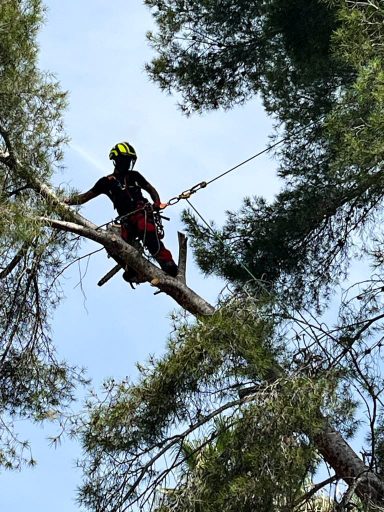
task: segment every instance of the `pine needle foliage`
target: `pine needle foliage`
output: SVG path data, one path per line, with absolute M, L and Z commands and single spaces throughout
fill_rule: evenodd
M 264 505 L 263 510 L 282 510 L 301 496 L 303 481 L 316 469 L 318 460 L 311 439 L 325 424 L 320 411 L 334 412 L 334 416 L 348 422 L 353 406 L 347 392 L 342 400 L 337 396 L 341 378 L 331 370 L 313 380 L 291 369 L 286 350 L 280 345 L 278 336 L 273 336 L 274 322 L 251 300 L 231 300 L 214 315 L 192 324 L 188 321 L 180 323 L 164 357 L 139 367 L 141 374 L 138 384 L 106 382 L 104 395 L 89 401 L 89 422 L 84 426 L 83 442 L 86 455 L 82 465 L 86 477 L 79 495 L 80 502 L 92 510 L 120 510 L 137 506 L 162 510 L 199 510 L 205 507 L 209 510 L 217 510 L 219 506 L 231 511 L 236 507 L 247 510 Z M 168 488 L 173 479 L 170 471 L 180 471 L 176 486 Z
M 36 38 L 44 18 L 44 9 L 41 0 L 1 0 L 0 5 L 0 393 L 0 464 L 7 468 L 20 468 L 24 462 L 34 463 L 29 444 L 18 438 L 13 422 L 21 418 L 39 422 L 45 419 L 59 418 L 73 400 L 75 385 L 85 380 L 77 369 L 57 358 L 50 334 L 51 315 L 62 295 L 57 278 L 64 261 L 73 254 L 74 245 L 66 234 L 56 233 L 42 225 L 39 218 L 46 215 L 57 216 L 52 204 L 41 196 L 39 184 L 48 184 L 59 164 L 62 154 L 62 146 L 66 139 L 62 123 L 62 113 L 66 103 L 66 97 L 53 77 L 41 71 L 37 66 L 38 50 Z
M 240 284 L 249 280 L 249 274 L 243 270 L 247 265 L 253 275 L 269 284 L 271 290 L 289 289 L 293 301 L 298 305 L 307 304 L 319 299 L 319 294 L 328 294 L 333 286 L 345 278 L 352 257 L 361 257 L 373 248 L 366 241 L 380 238 L 380 220 L 382 216 L 383 186 L 382 178 L 383 144 L 381 134 L 383 130 L 383 56 L 382 25 L 383 9 L 380 2 L 356 2 L 346 1 L 322 3 L 328 6 L 333 22 L 329 37 L 330 53 L 341 67 L 328 69 L 334 76 L 334 80 L 328 83 L 329 88 L 322 90 L 312 76 L 311 86 L 316 90 L 313 94 L 293 82 L 289 93 L 275 91 L 275 79 L 269 90 L 275 100 L 281 94 L 287 104 L 283 109 L 276 104 L 272 110 L 279 124 L 283 124 L 285 141 L 276 151 L 280 164 L 279 174 L 284 181 L 283 189 L 270 204 L 260 197 L 247 197 L 239 212 L 230 212 L 223 228 L 214 228 L 215 236 L 188 211 L 184 215 L 201 268 L 207 273 L 215 273 Z M 339 69 L 349 70 L 340 74 Z M 374 250 L 381 251 L 378 245 Z
M 317 0 L 304 1 L 300 0 L 239 1 L 229 0 L 213 2 L 182 0 L 175 1 L 163 0 L 145 0 L 146 4 L 151 8 L 157 27 L 157 32 L 149 32 L 148 37 L 158 56 L 146 67 L 150 76 L 165 91 L 181 93 L 180 106 L 185 113 L 200 112 L 206 109 L 229 108 L 238 103 L 242 103 L 259 92 L 263 95 L 267 109 L 272 112 L 288 108 L 292 112 L 294 101 L 288 106 L 287 98 L 293 99 L 296 89 L 300 88 L 317 96 L 316 89 L 330 91 L 330 84 L 346 71 L 334 60 L 330 47 L 330 36 L 337 25 L 336 9 Z M 316 80 L 316 88 L 312 85 Z
M 383 8 L 380 1 L 231 1 L 147 0 L 157 24 L 157 32 L 148 35 L 158 55 L 146 69 L 163 90 L 180 94 L 184 113 L 230 107 L 260 93 L 267 111 L 276 118 L 277 134 L 285 139 L 276 152 L 283 189 L 270 204 L 258 196 L 246 198 L 240 212 L 230 212 L 223 228 L 202 226 L 188 211 L 184 216 L 201 269 L 228 279 L 233 291 L 212 317 L 177 323 L 165 355 L 140 367 L 138 383 L 106 381 L 104 394 L 89 401 L 89 419 L 84 425 L 84 482 L 79 495 L 80 502 L 93 511 L 155 510 L 160 511 L 289 511 L 326 510 L 377 510 L 383 508 L 382 451 L 384 378 L 382 374 L 383 326 L 383 238 L 381 231 L 383 188 L 382 159 L 382 90 Z M 357 258 L 370 258 L 371 267 L 362 281 L 346 282 L 351 263 Z M 347 487 L 341 497 L 322 499 L 316 493 L 342 479 Z M 346 442 L 360 427 L 366 435 L 359 456 Z M 329 465 L 330 477 L 309 488 L 320 462 Z M 333 305 L 331 321 L 327 305 Z

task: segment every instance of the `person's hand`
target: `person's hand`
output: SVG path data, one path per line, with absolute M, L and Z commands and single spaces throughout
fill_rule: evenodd
M 167 205 L 168 207 L 167 203 L 162 203 L 159 201 L 157 201 L 153 203 L 153 209 L 157 211 L 164 209 L 165 209 Z

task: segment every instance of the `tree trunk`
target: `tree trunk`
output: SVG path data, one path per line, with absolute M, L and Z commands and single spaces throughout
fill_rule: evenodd
M 369 467 L 365 465 L 348 443 L 343 439 L 339 432 L 336 431 L 327 425 L 322 431 L 314 436 L 314 442 L 319 452 L 327 463 L 333 468 L 338 478 L 344 480 L 347 484 L 356 486 L 356 494 L 362 499 L 364 503 L 370 503 L 378 507 L 384 507 L 384 483 Z
M 144 258 L 137 250 L 125 242 L 112 231 L 100 230 L 96 226 L 63 203 L 59 199 L 51 189 L 45 185 L 35 181 L 32 186 L 45 198 L 56 206 L 62 220 L 47 218 L 40 219 L 46 224 L 56 229 L 60 229 L 78 234 L 99 243 L 105 247 L 109 254 L 119 262 L 123 261 L 128 265 L 133 267 L 149 281 L 171 297 L 186 310 L 195 315 L 212 315 L 215 309 L 180 280 L 168 276 L 157 267 Z M 367 466 L 363 462 L 339 433 L 327 425 L 326 419 L 324 419 L 324 428 L 312 438 L 319 452 L 327 463 L 332 467 L 338 478 L 344 480 L 347 484 L 356 486 L 356 494 L 366 503 L 370 503 L 377 507 L 384 507 L 384 482 Z

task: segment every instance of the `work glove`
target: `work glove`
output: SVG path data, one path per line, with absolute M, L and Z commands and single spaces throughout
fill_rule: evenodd
M 156 211 L 163 210 L 168 206 L 168 203 L 156 202 L 153 205 L 153 207 Z

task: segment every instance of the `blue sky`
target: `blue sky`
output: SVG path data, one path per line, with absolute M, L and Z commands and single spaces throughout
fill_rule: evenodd
M 64 89 L 69 91 L 69 107 L 65 116 L 66 129 L 71 141 L 65 152 L 64 169 L 55 176 L 56 184 L 64 184 L 82 191 L 89 189 L 99 177 L 111 171 L 108 155 L 109 149 L 118 141 L 127 140 L 134 145 L 138 154 L 137 169 L 156 187 L 164 202 L 202 180 L 208 180 L 266 147 L 272 128 L 259 102 L 255 101 L 226 113 L 218 112 L 185 118 L 177 108 L 177 98 L 163 93 L 146 76 L 143 65 L 151 59 L 152 52 L 145 39 L 145 33 L 153 27 L 150 12 L 140 1 L 130 0 L 51 0 L 45 2 L 48 8 L 46 23 L 40 35 L 41 68 L 54 73 Z M 105 377 L 121 378 L 135 376 L 135 362 L 145 360 L 149 354 L 162 354 L 171 326 L 170 315 L 178 306 L 164 294 L 154 296 L 150 285 L 141 285 L 134 291 L 118 276 L 100 289 L 96 282 L 113 265 L 102 252 L 66 271 L 63 282 L 66 298 L 54 317 L 53 334 L 59 355 L 73 364 L 86 367 L 96 389 Z M 39 466 L 16 473 L 2 473 L 2 491 L 0 497 L 0 510 L 39 512 L 74 512 L 80 510 L 75 501 L 76 487 L 80 482 L 80 474 L 75 468 L 75 459 L 80 456 L 80 447 L 75 443 L 66 439 L 58 449 L 50 448 L 46 438 L 56 432 L 54 427 L 36 428 L 20 423 L 17 428 L 31 439 L 33 452 Z M 203 216 L 220 224 L 225 219 L 225 210 L 236 210 L 245 195 L 262 195 L 270 199 L 278 188 L 274 160 L 264 155 L 214 183 L 194 196 L 192 202 Z M 189 286 L 213 304 L 225 283 L 217 279 L 203 277 L 195 265 L 190 251 L 188 261 L 187 278 Z M 114 217 L 114 212 L 107 198 L 100 197 L 82 207 L 82 213 L 96 223 L 101 224 Z M 165 242 L 177 259 L 177 230 L 181 230 L 180 213 L 186 205 L 181 202 L 166 211 L 172 220 L 166 224 Z M 93 243 L 84 243 L 81 255 L 98 248 Z M 79 287 L 80 273 L 84 275 Z

